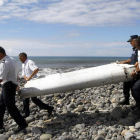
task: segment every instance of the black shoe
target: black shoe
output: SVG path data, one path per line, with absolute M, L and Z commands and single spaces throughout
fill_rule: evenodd
M 25 113 L 22 115 L 24 119 L 25 118 L 26 118 L 30 115 L 27 113 Z
M 18 128 L 13 132 L 16 134 L 23 130 L 27 127 L 28 127 L 28 124 L 24 125 L 26 126 L 18 126 Z
M 129 100 L 130 99 L 125 99 L 117 104 L 121 105 L 130 105 Z
M 55 108 L 50 106 L 48 110 L 48 116 L 49 118 L 52 114 L 53 109 Z
M 5 130 L 5 128 L 4 127 L 0 127 L 0 134 L 4 132 Z
M 1 125 L 0 129 L 4 129 L 3 125 L 2 127 Z
M 130 107 L 131 110 L 140 110 L 140 105 L 138 104 L 135 105 Z

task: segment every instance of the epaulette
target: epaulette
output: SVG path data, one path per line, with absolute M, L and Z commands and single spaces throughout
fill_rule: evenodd
M 4 60 L 0 63 L 5 63 L 5 60 Z

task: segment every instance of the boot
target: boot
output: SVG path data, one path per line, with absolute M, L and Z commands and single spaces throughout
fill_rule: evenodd
M 135 110 L 140 110 L 140 103 L 136 103 L 135 105 L 130 108 L 130 109 Z
M 16 134 L 23 130 L 27 127 L 28 127 L 28 124 L 23 125 L 25 126 L 18 126 L 17 130 L 16 128 L 14 132 Z
M 0 126 L 0 134 L 4 134 L 3 133 L 5 130 L 6 129 L 2 126 Z
M 129 98 L 125 98 L 125 99 L 117 104 L 121 105 L 130 105 L 129 100 Z
M 48 112 L 48 117 L 50 117 L 51 116 L 54 109 L 54 107 L 50 106 L 49 105 Z

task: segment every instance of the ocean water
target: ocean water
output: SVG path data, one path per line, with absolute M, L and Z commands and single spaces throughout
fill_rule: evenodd
M 48 75 L 56 73 L 60 73 L 72 71 L 81 69 L 90 67 L 94 67 L 106 64 L 112 63 L 118 61 L 123 61 L 129 59 L 129 57 L 60 57 L 52 56 L 50 57 L 46 56 L 42 57 L 44 56 L 37 57 L 39 56 L 28 56 L 28 59 L 30 59 L 34 61 L 37 66 L 38 66 L 40 70 L 38 74 L 39 75 Z M 19 65 L 21 72 L 21 67 L 22 63 L 20 62 L 18 57 L 12 57 L 16 59 Z

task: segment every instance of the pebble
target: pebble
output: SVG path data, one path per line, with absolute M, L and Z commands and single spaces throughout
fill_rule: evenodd
M 131 137 L 133 137 L 133 133 L 132 135 L 131 131 L 127 131 L 124 136 L 125 140 L 130 140 Z
M 8 136 L 1 134 L 0 135 L 0 140 L 8 140 Z
M 50 140 L 52 137 L 52 135 L 50 134 L 43 134 L 40 136 L 40 140 Z
M 140 122 L 138 122 L 135 124 L 135 128 L 140 128 Z

